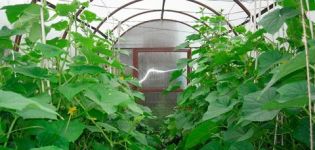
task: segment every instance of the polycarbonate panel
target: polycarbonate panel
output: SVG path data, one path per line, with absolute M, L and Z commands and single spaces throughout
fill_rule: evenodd
M 154 22 L 146 23 L 139 26 L 131 30 L 121 37 L 119 45 L 116 45 L 116 47 L 125 48 L 144 48 L 165 47 L 175 47 L 184 42 L 186 37 L 187 36 L 197 32 L 196 31 L 189 27 L 185 25 L 179 23 L 167 21 L 156 21 Z
M 171 114 L 173 112 L 175 105 L 176 107 L 176 102 L 178 94 L 179 93 L 170 93 L 167 95 L 157 92 L 152 92 L 148 93 L 144 93 L 146 100 L 143 104 L 151 108 L 153 115 L 157 116 L 157 119 L 151 121 L 150 124 L 154 126 L 155 127 L 159 127 L 167 115 Z
M 160 12 L 153 12 L 151 13 L 143 14 L 143 15 L 135 17 L 134 18 L 129 20 L 125 23 L 120 25 L 117 29 L 113 31 L 115 36 L 117 36 L 118 37 L 131 28 L 140 23 L 142 23 L 149 20 L 160 19 Z M 103 27 L 100 29 L 103 30 Z M 120 28 L 120 32 L 119 30 Z
M 132 57 L 133 59 L 133 54 L 131 49 L 124 49 L 124 50 L 129 52 L 129 55 L 121 54 L 120 53 L 120 58 L 121 62 L 125 64 L 127 67 L 125 69 L 125 74 L 130 75 L 132 74 L 133 70 L 131 66 L 133 66 L 133 62 Z
M 142 88 L 146 89 L 146 88 L 150 89 L 151 88 L 166 88 L 169 86 L 169 82 L 171 75 L 171 73 L 175 71 L 176 69 L 176 61 L 179 59 L 183 58 L 187 58 L 187 52 L 139 52 L 138 57 L 138 66 L 139 78 L 142 83 Z M 186 78 L 182 76 L 177 81 L 182 82 L 181 87 L 184 88 L 187 84 Z

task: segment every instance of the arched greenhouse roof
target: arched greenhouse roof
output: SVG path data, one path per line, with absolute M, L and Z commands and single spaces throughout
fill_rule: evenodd
M 78 15 L 84 11 L 84 9 L 91 11 L 97 14 L 100 18 L 100 22 L 92 22 L 89 26 L 98 34 L 106 38 L 106 32 L 113 32 L 115 37 L 119 37 L 136 26 L 138 26 L 148 22 L 152 22 L 160 20 L 175 22 L 183 24 L 192 28 L 193 24 L 202 16 L 201 9 L 205 15 L 217 15 L 221 14 L 226 17 L 227 26 L 232 29 L 233 27 L 245 24 L 251 21 L 252 17 L 261 15 L 269 9 L 273 7 L 274 0 L 262 0 L 258 1 L 250 0 L 90 0 L 90 4 L 88 8 L 82 8 L 83 11 L 78 11 Z M 7 0 L 5 1 L 0 1 L 1 5 L 9 5 L 23 3 L 30 3 L 32 0 Z M 71 3 L 71 0 L 48 0 L 47 3 L 52 7 L 59 3 Z M 178 28 L 173 29 L 181 31 L 184 29 Z M 1 22 L 5 22 L 4 18 L 2 18 Z M 80 0 L 81 2 L 85 2 L 87 0 Z

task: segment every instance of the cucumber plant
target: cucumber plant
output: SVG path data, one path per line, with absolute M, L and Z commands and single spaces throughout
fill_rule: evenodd
M 186 72 L 186 64 L 194 69 L 186 76 L 190 82 L 187 87 L 180 95 L 177 102 L 178 106 L 175 113 L 166 120 L 162 135 L 165 146 L 171 149 L 192 149 L 215 150 L 230 149 L 237 150 L 272 149 L 312 149 L 310 142 L 310 122 L 313 126 L 313 117 L 309 118 L 309 114 L 314 112 L 307 109 L 309 105 L 309 97 L 313 102 L 315 91 L 314 83 L 315 43 L 308 29 L 314 27 L 314 22 L 309 24 L 309 20 L 303 20 L 304 12 L 302 13 L 299 1 L 289 0 L 284 0 L 278 3 L 283 7 L 274 10 L 264 16 L 259 23 L 263 28 L 251 33 L 241 26 L 234 29 L 238 35 L 231 36 L 225 26 L 225 18 L 221 16 L 212 17 L 204 16 L 200 18 L 199 23 L 195 25 L 199 33 L 188 36 L 185 45 L 189 45 L 193 43 L 201 43 L 200 47 L 193 51 L 193 59 L 182 59 L 178 61 L 178 71 L 173 73 L 171 80 L 175 80 Z M 277 33 L 285 23 L 287 27 L 286 37 L 280 37 L 274 42 L 265 37 L 267 32 L 271 34 Z M 303 21 L 305 21 L 307 28 L 305 36 L 307 40 L 309 63 L 306 63 L 305 45 L 303 45 Z M 314 1 L 310 1 L 311 10 L 315 9 Z M 307 68 L 310 64 L 309 79 L 307 77 Z M 167 89 L 174 89 L 176 82 Z M 307 9 L 307 5 L 301 7 Z M 310 88 L 308 93 L 308 85 Z
M 142 121 L 152 117 L 150 109 L 138 104 L 137 100 L 144 100 L 143 94 L 133 90 L 132 86 L 135 87 L 139 86 L 138 81 L 128 75 L 124 74 L 124 65 L 116 58 L 121 51 L 113 47 L 112 41 L 95 35 L 91 29 L 84 24 L 101 20 L 93 12 L 85 10 L 77 17 L 76 12 L 82 7 L 88 7 L 88 2 L 81 3 L 77 1 L 67 4 L 57 4 L 54 9 L 48 7 L 44 0 L 41 5 L 37 4 L 22 4 L 2 7 L 6 14 L 8 21 L 12 24 L 12 28 L 3 26 L 0 31 L 0 133 L 0 139 L 1 149 L 51 149 L 55 150 L 64 149 L 151 149 L 148 142 L 150 130 Z M 15 45 L 12 39 L 18 35 L 22 36 L 21 45 Z M 60 36 L 50 37 L 56 33 L 60 32 L 67 31 L 67 35 L 64 39 Z M 18 52 L 14 51 L 14 47 L 18 48 Z

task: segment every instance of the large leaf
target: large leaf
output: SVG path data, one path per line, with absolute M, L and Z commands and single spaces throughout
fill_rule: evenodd
M 142 133 L 137 131 L 133 131 L 132 133 L 131 131 L 131 135 L 138 141 L 142 144 L 144 145 L 148 145 L 147 138 L 146 140 L 146 135 Z
M 171 73 L 171 77 L 170 77 L 169 81 L 173 81 L 182 76 L 183 72 L 183 70 L 176 70 Z
M 90 50 L 86 49 L 81 49 L 81 51 L 87 59 L 89 63 L 94 64 L 110 64 L 109 61 L 106 60 L 106 58 L 104 58 L 98 55 L 94 52 Z
M 33 148 L 30 150 L 63 150 L 61 148 L 54 146 L 44 146 L 46 147 Z
M 270 69 L 277 64 L 278 64 L 287 60 L 288 58 L 289 57 L 285 57 L 281 52 L 277 51 L 269 51 L 261 54 L 258 59 L 258 65 L 259 75 L 263 75 L 266 71 Z
M 41 29 L 41 27 L 40 23 L 36 22 L 34 22 L 32 26 L 31 25 L 29 33 L 32 33 L 28 35 L 30 36 L 28 37 L 30 41 L 35 42 L 41 38 L 42 36 Z
M 63 16 L 67 16 L 71 14 L 71 13 L 75 13 L 78 6 L 76 2 L 74 1 L 70 4 L 57 4 L 55 10 L 56 11 L 58 15 Z
M 229 149 L 230 150 L 254 150 L 255 148 L 254 147 L 250 142 L 246 141 L 241 141 L 243 142 L 238 142 L 231 145 Z
M 126 104 L 131 101 L 131 98 L 126 94 L 115 89 L 112 89 L 103 85 L 95 85 L 86 90 L 85 96 L 92 100 L 94 102 L 104 111 L 109 114 L 111 114 L 117 111 L 117 106 L 118 106 L 124 103 Z
M 224 149 L 220 142 L 218 141 L 212 141 L 202 147 L 200 150 L 220 150 Z
M 98 66 L 92 65 L 77 65 L 73 66 L 70 66 L 70 71 L 75 74 L 79 75 L 80 74 L 89 74 L 93 75 L 101 73 L 104 73 L 105 71 L 105 70 Z
M 227 95 L 226 97 L 222 96 L 223 97 L 213 97 L 213 98 L 209 103 L 209 100 L 208 99 L 209 104 L 208 109 L 204 114 L 202 120 L 206 120 L 214 118 L 219 116 L 233 109 L 233 107 L 239 102 L 237 101 L 230 101 L 230 99 Z M 209 95 L 207 98 L 209 99 Z
M 193 86 L 191 86 L 187 87 L 182 93 L 180 93 L 177 99 L 177 105 L 181 105 L 185 103 L 192 95 L 196 90 L 197 89 Z
M 77 32 L 73 32 L 75 33 L 72 33 L 73 38 L 76 43 L 85 49 L 90 50 L 94 48 L 95 48 L 95 46 L 94 42 L 95 42 L 92 37 L 86 37 L 81 34 Z
M 259 24 L 263 26 L 266 31 L 272 34 L 273 34 L 277 32 L 282 26 L 285 22 L 287 18 L 288 19 L 294 17 L 299 14 L 299 11 L 288 7 L 284 7 L 284 8 L 274 10 L 274 11 L 269 13 L 265 16 L 263 17 L 259 23 Z
M 64 53 L 64 52 L 61 48 L 51 45 L 39 43 L 37 43 L 35 47 L 35 49 L 41 51 L 44 57 L 47 58 L 57 57 Z
M 93 84 L 89 83 L 81 82 L 83 83 L 72 83 L 61 86 L 58 89 L 58 91 L 61 93 L 70 101 L 72 100 L 74 96 L 87 89 Z
M 280 97 L 279 98 L 274 100 L 267 103 L 262 107 L 265 109 L 270 109 L 268 110 L 274 109 L 293 108 L 303 107 L 308 104 L 307 86 L 307 82 L 305 81 L 297 81 L 299 82 L 295 82 L 287 84 L 286 84 L 278 89 L 277 91 L 280 95 Z M 311 90 L 313 94 L 315 90 L 314 85 L 311 85 Z M 313 96 L 312 97 L 313 100 L 315 97 Z
M 40 6 L 36 4 L 31 4 L 30 6 L 25 9 L 23 13 L 15 23 L 14 26 L 16 28 L 22 29 L 26 29 L 28 32 L 31 29 L 34 24 L 37 25 L 38 25 L 40 18 L 40 16 L 41 6 Z M 47 9 L 46 8 L 44 14 L 44 18 L 46 21 L 49 17 L 49 14 Z M 32 34 L 31 32 L 30 34 Z
M 70 142 L 74 142 L 80 137 L 83 132 L 85 128 L 85 125 L 78 119 L 74 120 L 71 120 L 69 123 L 68 120 L 48 121 L 41 120 L 39 121 L 33 122 L 34 126 L 40 126 L 44 128 L 39 131 L 38 137 L 40 141 L 43 145 L 51 145 L 59 142 L 62 143 L 61 141 L 69 143 Z M 56 146 L 60 146 L 58 145 L 56 144 Z
M 54 118 L 55 116 L 56 115 L 49 112 L 46 112 L 39 109 L 37 109 L 32 105 L 30 106 L 25 107 L 22 111 L 18 111 L 17 114 L 22 117 L 25 118 Z M 50 96 L 47 94 L 43 94 L 35 97 L 31 97 L 30 99 L 36 102 L 37 102 L 45 107 L 50 108 L 52 110 L 56 110 L 56 109 L 53 105 L 49 104 L 51 103 L 51 96 Z
M 2 50 L 9 49 L 13 48 L 13 44 L 10 38 L 0 38 L 0 53 L 1 51 Z
M 309 134 L 310 132 L 310 128 L 309 119 L 307 118 L 302 118 L 302 119 L 298 121 L 298 125 L 297 126 L 294 130 L 292 135 L 294 139 L 295 139 L 300 142 L 306 145 L 308 146 L 306 147 L 310 147 L 310 138 Z M 315 131 L 313 127 L 313 136 L 315 136 Z
M 17 5 L 5 6 L 1 8 L 1 9 L 5 10 L 7 18 L 10 23 L 13 23 L 18 20 L 21 15 L 22 15 L 24 10 L 32 4 L 19 4 Z
M 0 37 L 3 38 L 3 37 L 6 38 L 10 37 L 10 36 L 22 34 L 24 32 L 19 31 L 21 30 L 12 29 L 12 30 L 5 26 L 3 26 L 0 31 Z
M 81 17 L 82 20 L 86 20 L 87 22 L 91 22 L 96 20 L 97 18 L 96 14 L 90 11 L 86 10 L 85 10 L 80 17 Z
M 198 125 L 190 132 L 185 140 L 185 148 L 187 149 L 192 148 L 197 145 L 200 144 L 201 144 L 208 140 L 211 136 L 217 132 L 218 128 L 217 124 L 211 121 L 212 120 L 208 120 L 204 122 L 203 122 Z
M 107 131 L 109 131 L 117 133 L 119 132 L 118 129 L 109 124 L 102 122 L 96 122 L 97 125 L 103 128 Z
M 14 71 L 17 73 L 34 78 L 44 79 L 48 77 L 48 70 L 46 69 L 34 66 L 21 66 L 14 68 Z
M 262 108 L 267 102 L 274 100 L 277 98 L 277 94 L 275 89 L 273 88 L 272 88 L 261 94 L 262 92 L 260 91 L 252 93 L 249 94 L 244 97 L 244 101 L 242 109 L 242 112 L 244 119 L 251 121 L 266 121 L 271 120 L 278 114 L 279 110 L 266 110 Z
M 22 117 L 26 119 L 29 118 L 43 118 L 56 119 L 57 117 L 57 112 L 55 112 L 55 108 L 51 105 L 46 104 L 42 104 L 36 101 L 29 98 L 27 98 L 19 94 L 13 92 L 0 90 L 0 107 L 3 108 L 14 110 Z
M 281 65 L 273 70 L 274 73 L 272 78 L 266 86 L 263 91 L 265 91 L 275 84 L 278 81 L 288 75 L 298 70 L 302 69 L 306 67 L 305 56 L 305 52 L 300 52 L 293 58 L 287 62 Z M 310 51 L 309 58 L 315 58 L 315 49 L 311 49 Z M 315 62 L 315 60 L 314 59 L 310 59 L 310 62 L 311 64 Z
M 61 49 L 69 46 L 69 41 L 65 39 L 57 38 L 53 38 L 55 39 L 47 40 L 47 44 L 50 45 L 51 45 L 61 48 Z
M 62 21 L 60 21 L 51 25 L 51 27 L 58 31 L 60 31 L 64 30 L 68 28 L 68 21 L 64 20 Z

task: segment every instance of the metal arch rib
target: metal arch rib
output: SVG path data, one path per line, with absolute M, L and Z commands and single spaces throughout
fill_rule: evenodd
M 162 21 L 164 18 L 164 13 L 166 0 L 163 0 L 162 5 L 161 18 Z
M 250 12 L 245 5 L 244 5 L 238 0 L 233 0 L 242 10 L 243 8 L 243 10 L 247 15 L 249 18 L 251 15 L 251 13 Z
M 122 21 L 121 22 L 120 24 L 122 24 L 131 19 L 138 16 L 149 13 L 163 11 L 159 9 L 155 9 L 157 10 L 152 10 L 141 12 L 137 14 L 135 14 L 129 17 Z M 192 15 L 181 11 L 173 10 L 163 10 L 166 12 L 171 12 L 178 13 L 183 15 L 188 16 L 194 19 L 194 20 L 198 20 L 198 18 Z M 118 25 L 117 25 L 111 30 L 113 31 L 117 29 L 118 27 Z M 208 26 L 208 25 L 204 23 L 204 25 Z M 165 19 L 160 19 L 163 20 Z

